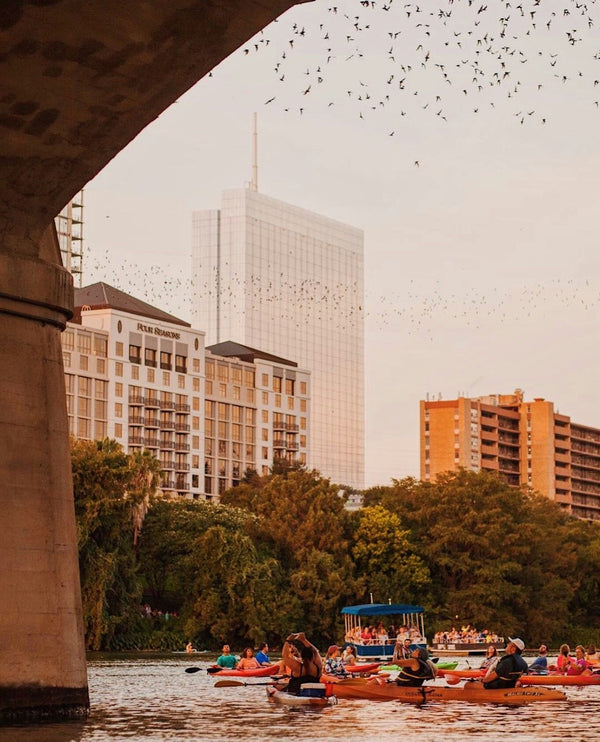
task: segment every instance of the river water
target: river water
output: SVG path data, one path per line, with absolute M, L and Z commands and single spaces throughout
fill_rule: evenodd
M 264 685 L 214 688 L 215 678 L 206 672 L 209 662 L 201 654 L 190 657 L 94 659 L 87 665 L 92 709 L 87 721 L 33 726 L 0 728 L 0 742 L 148 742 L 213 740 L 217 742 L 276 739 L 327 742 L 338 740 L 367 740 L 425 742 L 472 740 L 492 742 L 504 737 L 519 741 L 600 740 L 600 687 L 566 688 L 567 701 L 516 707 L 461 703 L 429 703 L 419 707 L 403 703 L 341 700 L 337 705 L 318 710 L 308 709 L 291 710 L 268 703 Z M 201 667 L 202 671 L 192 674 L 183 672 L 189 666 Z M 262 678 L 248 683 L 266 682 Z

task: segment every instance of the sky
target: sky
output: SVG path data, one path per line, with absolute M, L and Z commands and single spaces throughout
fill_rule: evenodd
M 358 227 L 365 235 L 365 345 L 366 485 L 389 484 L 392 478 L 419 476 L 419 400 L 524 391 L 526 399 L 543 396 L 576 422 L 600 427 L 599 360 L 600 258 L 598 228 L 600 213 L 600 10 L 597 2 L 526 0 L 513 2 L 462 0 L 415 3 L 318 0 L 291 9 L 215 68 L 153 122 L 86 186 L 84 284 L 102 280 L 190 321 L 191 217 L 193 210 L 219 208 L 222 190 L 242 187 L 251 181 L 253 112 L 258 117 L 258 188 L 262 193 Z

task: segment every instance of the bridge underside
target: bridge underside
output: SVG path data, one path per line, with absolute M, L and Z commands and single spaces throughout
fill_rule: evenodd
M 0 91 L 0 154 L 3 176 L 0 182 L 0 472 L 0 509 L 3 525 L 0 562 L 0 721 L 85 716 L 89 707 L 82 624 L 60 333 L 73 310 L 72 278 L 61 266 L 53 219 L 63 206 L 151 121 L 225 57 L 295 3 L 289 0 L 5 0 L 0 11 L 2 81 Z

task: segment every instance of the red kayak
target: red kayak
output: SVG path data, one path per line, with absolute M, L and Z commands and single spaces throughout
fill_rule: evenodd
M 450 676 L 463 679 L 472 678 L 476 678 L 483 677 L 487 673 L 487 669 L 461 669 L 447 670 L 439 669 L 437 673 L 437 677 L 450 677 Z
M 241 670 L 221 668 L 218 666 L 213 666 L 208 668 L 208 672 L 216 676 L 239 677 L 267 677 L 279 674 L 279 669 L 277 665 L 273 665 L 271 666 L 263 666 L 255 669 Z
M 550 674 L 546 675 L 532 675 L 522 676 L 518 682 L 522 685 L 568 685 L 577 686 L 600 685 L 600 675 L 573 675 Z
M 344 665 L 344 669 L 349 673 L 353 674 L 362 673 L 369 673 L 374 672 L 378 670 L 381 664 L 380 662 L 374 662 L 372 663 L 357 663 L 353 665 Z

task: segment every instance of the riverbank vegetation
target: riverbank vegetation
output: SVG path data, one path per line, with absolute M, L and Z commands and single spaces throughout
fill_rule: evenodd
M 463 622 L 525 639 L 528 645 L 600 642 L 600 524 L 573 519 L 556 504 L 536 494 L 512 489 L 490 473 L 461 471 L 444 474 L 433 484 L 407 478 L 365 491 L 363 508 L 352 513 L 345 508 L 345 493 L 314 471 L 281 469 L 267 477 L 247 476 L 241 485 L 223 494 L 220 505 L 199 501 L 165 499 L 155 495 L 160 465 L 150 455 L 126 455 L 114 441 L 94 442 L 72 441 L 72 457 L 86 645 L 90 650 L 181 650 L 190 639 L 197 648 L 216 649 L 226 641 L 236 648 L 266 640 L 275 648 L 290 631 L 303 630 L 322 646 L 342 640 L 341 607 L 369 601 L 415 603 L 425 607 L 428 635 Z

